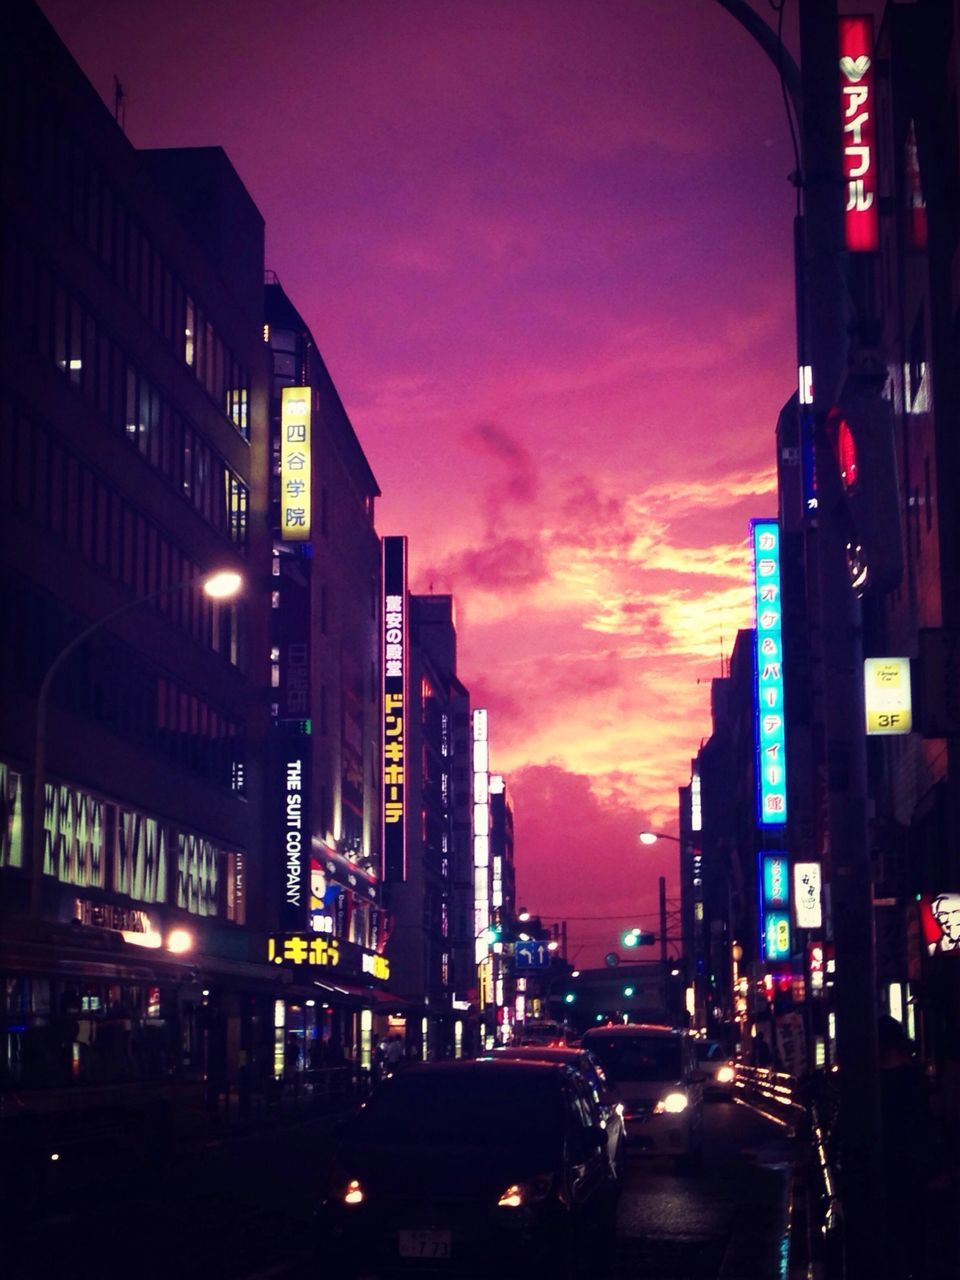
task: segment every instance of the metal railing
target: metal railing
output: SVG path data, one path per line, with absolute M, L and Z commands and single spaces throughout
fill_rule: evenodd
M 830 1079 L 818 1076 L 808 1080 L 798 1080 L 774 1069 L 737 1063 L 736 1096 L 802 1143 L 802 1157 L 795 1166 L 791 1191 L 791 1276 L 834 1278 L 845 1276 L 844 1219 L 835 1160 L 835 1134 L 836 1104 Z

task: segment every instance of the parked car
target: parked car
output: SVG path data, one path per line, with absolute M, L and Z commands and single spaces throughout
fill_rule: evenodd
M 704 1085 L 704 1097 L 709 1098 L 731 1099 L 735 1093 L 736 1075 L 735 1060 L 719 1042 L 707 1040 L 696 1040 L 696 1051 L 699 1067 L 705 1076 Z
M 511 1046 L 491 1050 L 491 1056 L 497 1059 L 508 1059 L 526 1061 L 543 1061 L 564 1063 L 573 1067 L 585 1078 L 591 1089 L 600 1112 L 601 1122 L 608 1134 L 608 1152 L 613 1170 L 619 1174 L 624 1156 L 625 1140 L 621 1106 L 606 1078 L 602 1065 L 593 1053 L 581 1047 L 531 1046 Z
M 671 1156 L 679 1169 L 688 1170 L 698 1166 L 702 1155 L 703 1133 L 703 1085 L 705 1077 L 697 1062 L 693 1038 L 688 1032 L 664 1026 L 643 1024 L 612 1024 L 585 1031 L 581 1045 L 598 1056 L 611 1087 L 622 1104 L 628 1150 L 646 1154 Z
M 424 1273 L 440 1267 L 445 1275 L 486 1270 L 498 1274 L 526 1274 L 526 1269 L 545 1265 L 553 1275 L 572 1275 L 614 1249 L 617 1182 L 607 1155 L 607 1138 L 590 1088 L 579 1073 L 567 1064 L 487 1059 L 413 1064 L 383 1083 L 357 1115 L 340 1127 L 328 1191 L 321 1214 L 323 1263 L 336 1276 Z

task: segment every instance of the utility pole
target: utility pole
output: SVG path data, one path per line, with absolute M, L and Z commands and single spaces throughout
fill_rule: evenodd
M 818 719 L 823 727 L 828 843 L 827 848 L 836 967 L 834 988 L 839 1068 L 843 1199 L 848 1280 L 880 1280 L 885 1274 L 882 1222 L 881 1141 L 872 892 L 866 805 L 866 753 L 862 699 L 862 644 L 859 603 L 851 587 L 839 508 L 842 498 L 837 463 L 826 430 L 827 415 L 839 397 L 848 369 L 849 326 L 843 221 L 845 188 L 841 157 L 837 0 L 802 0 L 799 5 L 802 101 L 803 260 L 806 343 L 811 365 L 818 504 L 815 527 L 810 532 L 808 565 L 815 595 L 810 612 L 819 677 Z
M 886 1273 L 883 1239 L 879 1073 L 876 1027 L 876 959 L 873 927 L 872 878 L 867 825 L 866 746 L 864 734 L 860 605 L 851 587 L 839 509 L 842 498 L 836 460 L 826 430 L 826 417 L 840 395 L 849 367 L 849 314 L 844 235 L 844 194 L 840 131 L 838 17 L 836 0 L 799 0 L 800 73 L 767 23 L 745 0 L 718 0 L 775 62 L 799 119 L 803 208 L 802 242 L 797 283 L 799 311 L 803 318 L 800 360 L 811 364 L 818 510 L 807 534 L 808 608 L 816 666 L 814 718 L 822 727 L 828 834 L 825 860 L 829 875 L 836 968 L 834 987 L 843 1168 L 842 1194 L 847 1254 L 846 1280 L 882 1280 Z

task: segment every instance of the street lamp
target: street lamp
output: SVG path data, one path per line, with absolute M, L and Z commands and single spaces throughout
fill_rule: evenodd
M 218 570 L 195 575 L 177 583 L 168 585 L 129 601 L 89 625 L 63 647 L 47 668 L 39 689 L 36 708 L 32 782 L 30 914 L 36 918 L 40 912 L 43 866 L 47 702 L 54 678 L 66 659 L 92 635 L 118 618 L 167 594 L 199 585 L 210 598 L 224 600 L 235 596 L 243 585 L 243 576 L 235 570 Z

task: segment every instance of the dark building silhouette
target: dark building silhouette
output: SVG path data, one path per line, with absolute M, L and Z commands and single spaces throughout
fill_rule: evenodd
M 267 365 L 262 336 L 263 220 L 222 150 L 138 152 L 131 146 L 35 5 L 14 0 L 2 10 L 2 355 L 0 361 L 3 643 L 0 654 L 0 887 L 3 909 L 0 967 L 5 993 L 0 1073 L 26 1086 L 184 1071 L 236 1075 L 242 1050 L 253 1056 L 257 1010 L 249 994 L 249 930 L 263 926 L 264 767 L 268 720 L 269 582 Z M 87 627 L 128 606 L 128 612 L 98 629 L 65 660 L 50 688 L 39 848 L 33 848 L 30 799 L 41 681 L 62 650 Z M 238 599 L 217 603 L 203 594 L 197 578 L 214 568 L 238 571 L 246 584 Z

